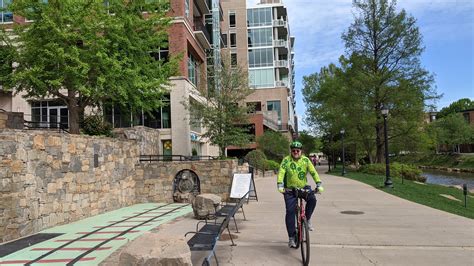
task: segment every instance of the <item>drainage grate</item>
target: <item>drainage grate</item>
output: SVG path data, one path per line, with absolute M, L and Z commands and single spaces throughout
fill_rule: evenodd
M 365 213 L 361 211 L 352 211 L 348 210 L 350 211 L 341 211 L 340 213 L 344 214 L 353 215 L 360 215 Z

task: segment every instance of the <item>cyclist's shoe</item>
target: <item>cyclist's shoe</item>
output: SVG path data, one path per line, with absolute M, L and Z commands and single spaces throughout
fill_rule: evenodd
M 309 231 L 313 231 L 314 229 L 314 227 L 312 225 L 311 220 L 307 220 L 307 223 Z
M 288 246 L 291 248 L 295 248 L 297 247 L 296 242 L 294 237 L 290 237 L 289 239 Z

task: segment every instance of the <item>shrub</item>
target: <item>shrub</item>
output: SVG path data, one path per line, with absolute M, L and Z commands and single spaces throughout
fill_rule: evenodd
M 82 130 L 84 134 L 95 136 L 99 136 L 101 135 L 111 137 L 113 136 L 112 129 L 112 125 L 109 123 L 104 121 L 103 117 L 100 115 L 91 115 L 85 117 L 82 124 Z
M 266 163 L 266 170 L 273 170 L 275 171 L 279 169 L 280 164 L 278 162 L 271 160 L 267 160 Z
M 426 177 L 421 176 L 422 171 L 417 168 L 416 166 L 398 163 L 391 163 L 390 166 L 390 175 L 397 177 L 402 177 L 406 179 L 424 182 Z M 367 173 L 368 174 L 385 175 L 385 164 L 370 164 L 364 165 L 359 169 L 359 172 Z
M 252 150 L 254 151 L 250 151 L 245 157 L 245 160 L 249 162 L 249 164 L 253 166 L 258 169 L 263 169 L 266 167 L 266 163 L 267 159 L 265 155 L 262 151 L 258 150 Z

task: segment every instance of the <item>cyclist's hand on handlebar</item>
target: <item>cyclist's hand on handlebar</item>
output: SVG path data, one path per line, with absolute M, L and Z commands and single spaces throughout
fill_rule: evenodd
M 323 192 L 324 190 L 323 186 L 322 188 L 321 182 L 317 182 L 316 185 L 316 192 L 319 193 Z
M 284 185 L 282 183 L 278 183 L 277 186 L 278 186 L 278 190 L 280 193 L 284 193 L 285 192 Z

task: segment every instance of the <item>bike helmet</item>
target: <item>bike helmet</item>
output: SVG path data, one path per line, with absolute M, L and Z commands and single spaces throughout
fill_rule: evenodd
M 290 149 L 302 149 L 302 143 L 298 141 L 293 141 L 290 145 Z

